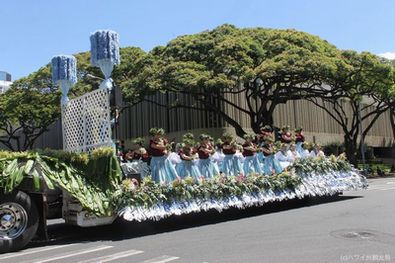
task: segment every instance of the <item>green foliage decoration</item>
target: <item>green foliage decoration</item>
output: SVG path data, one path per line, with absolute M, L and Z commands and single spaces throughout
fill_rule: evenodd
M 329 158 L 317 157 L 319 158 L 313 158 L 311 157 L 302 159 L 292 165 L 297 174 L 324 173 L 334 171 L 344 171 L 346 172 L 351 170 L 352 166 L 346 159 L 345 154 L 342 154 L 337 157 L 333 155 L 329 156 Z
M 60 187 L 66 191 L 80 202 L 85 209 L 97 215 L 112 215 L 116 209 L 113 207 L 111 202 L 113 193 L 119 186 L 121 177 L 121 173 L 118 161 L 113 152 L 112 148 L 103 148 L 92 152 L 90 156 L 84 153 L 71 153 L 60 151 L 49 150 L 25 152 L 0 152 L 0 187 L 7 193 L 12 191 L 19 186 L 23 179 L 28 178 L 32 178 L 34 186 L 37 190 L 41 190 L 42 180 L 52 190 L 55 186 Z

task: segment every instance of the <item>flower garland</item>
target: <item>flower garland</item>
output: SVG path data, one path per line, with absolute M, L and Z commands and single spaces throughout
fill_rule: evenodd
M 332 195 L 346 190 L 366 188 L 367 184 L 366 179 L 362 176 L 345 160 L 344 156 L 332 156 L 328 158 L 308 158 L 297 162 L 286 171 L 280 174 L 272 176 L 267 176 L 252 174 L 246 177 L 242 176 L 231 177 L 217 176 L 211 180 L 202 180 L 198 182 L 189 177 L 183 180 L 174 181 L 171 185 L 159 185 L 154 183 L 150 177 L 144 178 L 139 188 L 134 179 L 127 179 L 123 181 L 121 189 L 115 195 L 116 206 L 121 208 L 119 213 L 125 219 L 130 221 L 159 220 L 167 216 L 185 214 L 213 209 L 220 211 L 233 207 L 241 209 L 252 206 L 259 206 L 269 202 L 312 196 Z
M 280 190 L 287 189 L 292 190 L 301 183 L 301 178 L 290 172 L 286 172 L 281 174 L 268 177 L 268 176 L 253 174 L 246 176 L 228 177 L 219 175 L 209 180 L 202 179 L 197 183 L 192 177 L 188 177 L 182 180 L 175 180 L 171 185 L 160 185 L 156 183 L 149 177 L 144 178 L 139 188 L 134 179 L 128 179 L 124 180 L 119 191 L 115 193 L 115 201 L 118 207 L 139 206 L 148 208 L 160 204 L 165 204 L 169 205 L 174 202 L 186 200 L 221 199 L 237 196 L 241 196 L 246 193 L 252 193 L 264 190 Z
M 301 199 L 308 196 L 316 196 L 333 195 L 343 191 L 357 189 L 362 189 L 367 187 L 366 180 L 355 171 L 333 171 L 323 174 L 314 174 L 310 176 L 302 177 L 301 183 L 293 189 L 288 188 L 266 189 L 261 189 L 251 192 L 244 192 L 238 195 L 230 195 L 217 198 L 211 196 L 207 196 L 203 198 L 190 198 L 167 200 L 161 203 L 157 202 L 149 206 L 137 205 L 136 204 L 123 208 L 119 213 L 125 220 L 132 221 L 159 220 L 174 215 L 178 215 L 201 212 L 211 210 L 222 211 L 231 208 L 243 209 L 254 206 L 260 206 L 270 202 L 277 202 L 297 198 Z

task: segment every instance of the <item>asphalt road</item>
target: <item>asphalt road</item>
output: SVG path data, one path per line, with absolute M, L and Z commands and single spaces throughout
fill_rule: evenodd
M 242 211 L 233 210 L 220 213 L 214 212 L 170 218 L 159 222 L 131 223 L 120 223 L 116 225 L 86 229 L 59 224 L 59 221 L 53 221 L 50 227 L 51 241 L 43 242 L 33 242 L 27 249 L 14 253 L 0 255 L 0 262 L 14 263 L 29 262 L 141 262 L 149 263 L 180 262 L 320 262 L 395 262 L 395 204 L 395 178 L 371 179 L 369 189 L 364 191 L 346 192 L 340 197 L 292 201 L 285 203 L 278 203 Z

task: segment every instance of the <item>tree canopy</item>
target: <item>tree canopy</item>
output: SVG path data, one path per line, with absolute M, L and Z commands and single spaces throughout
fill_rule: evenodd
M 354 51 L 345 50 L 341 52 L 342 60 L 345 66 L 334 72 L 334 74 L 327 75 L 328 79 L 324 80 L 325 86 L 327 90 L 327 94 L 323 96 L 308 97 L 307 99 L 328 113 L 339 125 L 342 129 L 344 137 L 344 141 L 347 155 L 351 162 L 355 163 L 357 158 L 357 148 L 358 144 L 357 140 L 359 135 L 362 142 L 381 114 L 389 109 L 389 104 L 385 101 L 392 96 L 393 77 L 393 70 L 391 66 L 381 62 L 380 58 L 367 52 L 358 53 Z M 349 106 L 350 110 L 348 111 L 343 108 L 344 100 Z
M 236 128 L 236 132 L 240 135 L 244 134 L 243 128 L 224 111 L 220 105 L 228 104 L 247 114 L 250 120 L 251 127 L 257 132 L 261 126 L 268 124 L 273 125 L 273 113 L 277 105 L 293 100 L 324 93 L 321 87 L 323 77 L 329 74 L 333 74 L 343 62 L 340 58 L 340 53 L 334 46 L 316 36 L 294 30 L 280 30 L 259 28 L 247 29 L 239 29 L 230 25 L 223 25 L 213 30 L 197 34 L 182 36 L 170 41 L 167 45 L 154 48 L 150 53 L 137 63 L 139 68 L 136 75 L 130 76 L 131 80 L 124 90 L 128 96 L 130 91 L 146 94 L 158 91 L 173 92 L 179 94 L 190 94 L 203 107 L 219 113 L 226 121 Z M 228 96 L 242 96 L 247 102 L 247 108 L 233 103 Z M 184 107 L 190 105 L 179 105 Z

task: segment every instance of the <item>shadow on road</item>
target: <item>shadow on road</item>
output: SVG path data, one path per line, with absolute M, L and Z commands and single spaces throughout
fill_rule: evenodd
M 135 238 L 143 236 L 152 235 L 184 229 L 219 223 L 227 221 L 235 220 L 279 212 L 291 209 L 295 209 L 327 203 L 350 200 L 356 198 L 360 198 L 363 196 L 344 196 L 340 195 L 338 196 L 319 197 L 300 199 L 296 199 L 279 202 L 269 203 L 259 207 L 253 207 L 242 210 L 236 209 L 225 210 L 220 213 L 214 210 L 212 211 L 179 216 L 173 216 L 159 221 L 129 222 L 118 220 L 112 225 L 88 228 L 84 228 L 62 224 L 56 224 L 48 226 L 48 231 L 51 238 L 46 241 L 34 241 L 28 247 L 37 247 L 58 244 L 66 244 L 78 242 L 109 241 L 116 241 Z

